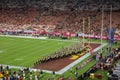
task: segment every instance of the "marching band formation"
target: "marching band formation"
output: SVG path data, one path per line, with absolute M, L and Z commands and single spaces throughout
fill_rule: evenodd
M 55 52 L 54 53 L 47 56 L 41 58 L 37 60 L 34 64 L 35 66 L 45 62 L 51 61 L 56 59 L 66 57 L 72 55 L 77 54 L 84 50 L 85 48 L 83 44 L 84 43 L 77 43 L 75 44 L 74 44 L 70 46 L 65 48 L 63 47 L 62 49 Z

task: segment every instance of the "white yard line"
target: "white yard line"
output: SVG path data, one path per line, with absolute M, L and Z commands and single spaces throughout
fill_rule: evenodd
M 1 65 L 4 67 L 9 66 L 9 68 L 21 69 L 28 68 L 26 67 L 14 66 L 10 65 L 0 64 Z
M 0 35 L 0 36 L 9 37 L 22 38 L 35 39 L 50 40 L 57 41 L 72 42 L 81 42 L 78 40 L 63 40 L 53 39 L 49 39 L 46 37 L 38 37 L 26 36 L 20 36 L 8 35 Z M 99 42 L 89 42 L 92 43 L 101 44 Z M 85 43 L 87 43 L 86 41 Z
M 0 49 L 0 53 L 3 53 L 5 51 L 1 50 Z
M 0 36 L 9 37 L 13 37 L 20 38 L 24 38 L 37 39 L 46 39 L 48 37 L 37 37 L 25 36 L 21 36 L 9 35 L 0 35 Z

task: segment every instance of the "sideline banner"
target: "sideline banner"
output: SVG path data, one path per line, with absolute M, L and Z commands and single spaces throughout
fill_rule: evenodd
M 81 34 L 83 33 L 77 35 L 80 37 L 84 36 L 86 38 L 90 38 L 88 37 L 92 38 L 96 38 L 100 39 L 101 37 L 101 36 L 97 35 L 88 35 L 90 34 L 86 35 L 88 34 Z M 120 40 L 120 36 L 119 35 L 115 35 L 114 38 L 114 40 Z M 102 38 L 103 39 L 107 39 L 107 36 L 102 36 Z

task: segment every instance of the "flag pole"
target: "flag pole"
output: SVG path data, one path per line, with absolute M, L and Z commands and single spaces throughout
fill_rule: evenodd
M 110 31 L 112 28 L 112 6 L 111 4 L 110 11 Z M 110 46 L 111 48 L 112 42 L 112 36 L 111 38 L 109 47 Z
M 90 28 L 90 17 L 88 17 L 88 29 L 89 31 L 88 32 L 89 36 L 88 34 L 89 38 L 89 47 L 90 45 L 90 33 L 91 35 Z
M 89 51 L 92 56 L 92 47 L 90 45 L 90 33 L 91 35 L 90 26 L 90 15 L 88 18 L 88 39 L 89 41 L 88 46 L 90 50 Z
M 102 36 L 103 32 L 103 27 L 104 23 L 103 25 L 104 15 L 104 6 L 102 4 L 102 20 L 101 31 L 101 46 L 102 44 L 102 37 L 103 35 Z M 102 48 L 101 51 L 102 53 Z
M 84 47 L 84 32 L 85 22 L 85 18 L 83 16 L 83 30 L 82 34 L 83 40 L 82 38 L 83 45 Z
M 110 16 L 110 30 L 112 27 L 112 6 L 111 4 Z

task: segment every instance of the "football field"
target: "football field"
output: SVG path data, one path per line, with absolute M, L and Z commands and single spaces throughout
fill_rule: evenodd
M 0 64 L 3 64 L 15 66 L 29 67 L 33 67 L 34 66 L 34 62 L 40 58 L 40 57 L 45 56 L 51 54 L 56 51 L 62 48 L 63 47 L 70 46 L 68 45 L 74 44 L 74 42 L 66 41 L 51 40 L 35 39 L 20 38 L 10 37 L 6 37 L 0 36 Z

